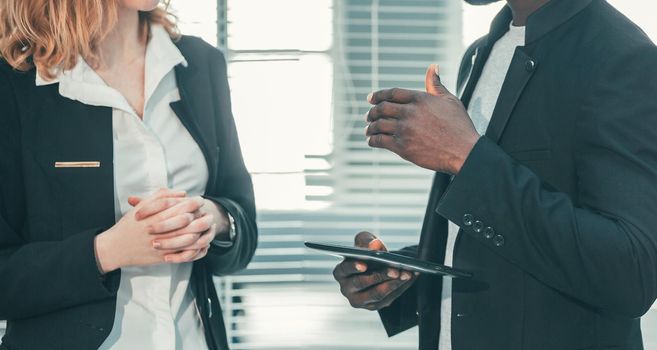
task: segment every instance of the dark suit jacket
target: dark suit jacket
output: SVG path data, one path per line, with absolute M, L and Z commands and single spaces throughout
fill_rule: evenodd
M 110 333 L 113 322 L 120 270 L 103 276 L 98 272 L 94 251 L 94 237 L 115 224 L 113 165 L 112 108 L 86 105 L 60 96 L 57 84 L 35 87 L 35 70 L 24 73 L 15 71 L 2 61 L 0 68 L 0 318 L 9 320 L 1 349 L 96 349 Z M 197 38 L 183 37 L 177 45 L 189 63 L 189 67 L 177 66 L 176 71 L 181 100 L 170 105 L 201 148 L 209 167 L 209 179 L 205 195 L 225 208 L 236 219 L 237 237 L 231 249 L 213 245 L 206 258 L 194 263 L 191 283 L 206 331 L 206 340 L 211 349 L 227 349 L 227 341 L 219 302 L 211 276 L 230 274 L 245 268 L 254 254 L 257 238 L 252 183 L 244 165 L 231 109 L 225 59 L 219 51 Z M 100 168 L 54 168 L 56 161 L 100 161 Z
M 553 0 L 528 19 L 525 45 L 515 52 L 487 132 L 475 146 L 458 175 L 450 182 L 448 176 L 436 174 L 418 247 L 407 248 L 405 253 L 441 263 L 444 258 L 448 219 L 462 226 L 454 252 L 454 266 L 474 272 L 474 279 L 453 281 L 452 335 L 453 349 L 546 349 L 642 349 L 639 317 L 648 311 L 657 296 L 657 49 L 641 30 L 603 0 Z M 441 279 L 422 276 L 406 294 L 380 313 L 390 336 L 419 324 L 421 350 L 437 350 L 440 320 Z M 461 66 L 459 89 L 467 106 L 493 44 L 507 31 L 512 16 L 507 6 L 496 18 L 489 34 L 468 49 Z

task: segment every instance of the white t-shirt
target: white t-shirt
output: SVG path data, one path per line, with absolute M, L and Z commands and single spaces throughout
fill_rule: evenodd
M 479 134 L 483 135 L 486 131 L 496 105 L 505 78 L 511 63 L 516 47 L 525 45 L 525 27 L 510 26 L 510 30 L 496 42 L 484 67 L 480 78 L 474 91 L 468 107 L 468 112 Z M 451 278 L 444 278 L 443 283 L 441 303 L 441 322 L 439 342 L 439 350 L 451 350 L 452 282 Z M 444 264 L 449 266 L 453 265 L 453 252 L 460 227 L 456 224 L 449 221 L 445 259 Z

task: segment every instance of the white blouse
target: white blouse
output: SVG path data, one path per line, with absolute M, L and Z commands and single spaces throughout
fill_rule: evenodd
M 97 73 L 81 58 L 72 70 L 63 72 L 53 81 L 43 81 L 37 73 L 37 85 L 59 83 L 59 92 L 62 96 L 90 105 L 112 107 L 114 164 L 115 212 L 117 220 L 132 209 L 127 200 L 129 196 L 147 197 L 162 187 L 186 191 L 190 197 L 204 194 L 209 175 L 206 162 L 200 148 L 170 107 L 170 103 L 180 100 L 174 69 L 177 64 L 188 64 L 163 27 L 153 25 L 145 59 L 145 106 L 142 120 L 121 93 L 107 85 Z M 127 350 L 152 350 L 208 349 L 200 316 L 189 284 L 193 263 L 165 264 L 143 267 L 122 268 L 113 328 L 100 349 Z

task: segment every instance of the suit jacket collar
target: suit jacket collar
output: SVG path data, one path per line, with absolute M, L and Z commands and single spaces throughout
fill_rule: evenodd
M 542 37 L 558 27 L 573 17 L 589 5 L 593 1 L 598 0 L 552 0 L 528 17 L 526 28 L 526 45 L 530 45 Z M 490 30 L 488 44 L 491 46 L 508 31 L 512 17 L 511 8 L 507 4 L 493 20 Z
M 517 103 L 525 88 L 540 65 L 539 59 L 534 56 L 533 49 L 537 40 L 548 34 L 573 17 L 589 5 L 593 0 L 552 0 L 530 16 L 527 21 L 525 46 L 519 47 L 515 52 L 489 125 L 486 135 L 495 142 L 499 142 L 510 117 Z M 512 14 L 509 6 L 505 6 L 495 18 L 492 23 L 490 31 L 486 41 L 475 60 L 472 77 L 465 88 L 462 99 L 464 104 L 468 105 L 475 87 L 480 77 L 489 55 L 494 45 L 509 29 L 509 25 L 512 19 Z
M 527 29 L 526 44 L 528 45 L 539 39 L 564 23 L 576 15 L 590 4 L 593 0 L 552 0 L 528 18 Z

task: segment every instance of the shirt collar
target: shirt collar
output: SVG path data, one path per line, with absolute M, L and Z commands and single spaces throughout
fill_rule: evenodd
M 159 84 L 166 75 L 174 69 L 174 67 L 180 64 L 187 68 L 188 62 L 178 48 L 172 41 L 167 31 L 160 25 L 153 25 L 151 28 L 151 37 L 146 49 L 146 55 L 145 60 L 146 64 L 145 77 L 145 96 L 146 102 L 150 98 Z
M 98 106 L 106 106 L 121 109 L 127 112 L 134 113 L 133 109 L 120 93 L 106 84 L 103 80 L 88 64 L 83 58 L 79 56 L 76 64 L 71 70 L 59 71 L 52 80 L 46 80 L 42 78 L 38 68 L 35 80 L 36 86 L 59 84 L 59 94 L 73 100 L 77 100 L 86 104 Z M 173 71 L 174 67 L 180 64 L 187 67 L 188 63 L 182 53 L 172 41 L 167 31 L 160 25 L 151 25 L 150 36 L 146 49 L 145 64 L 145 106 L 157 87 L 167 74 Z

